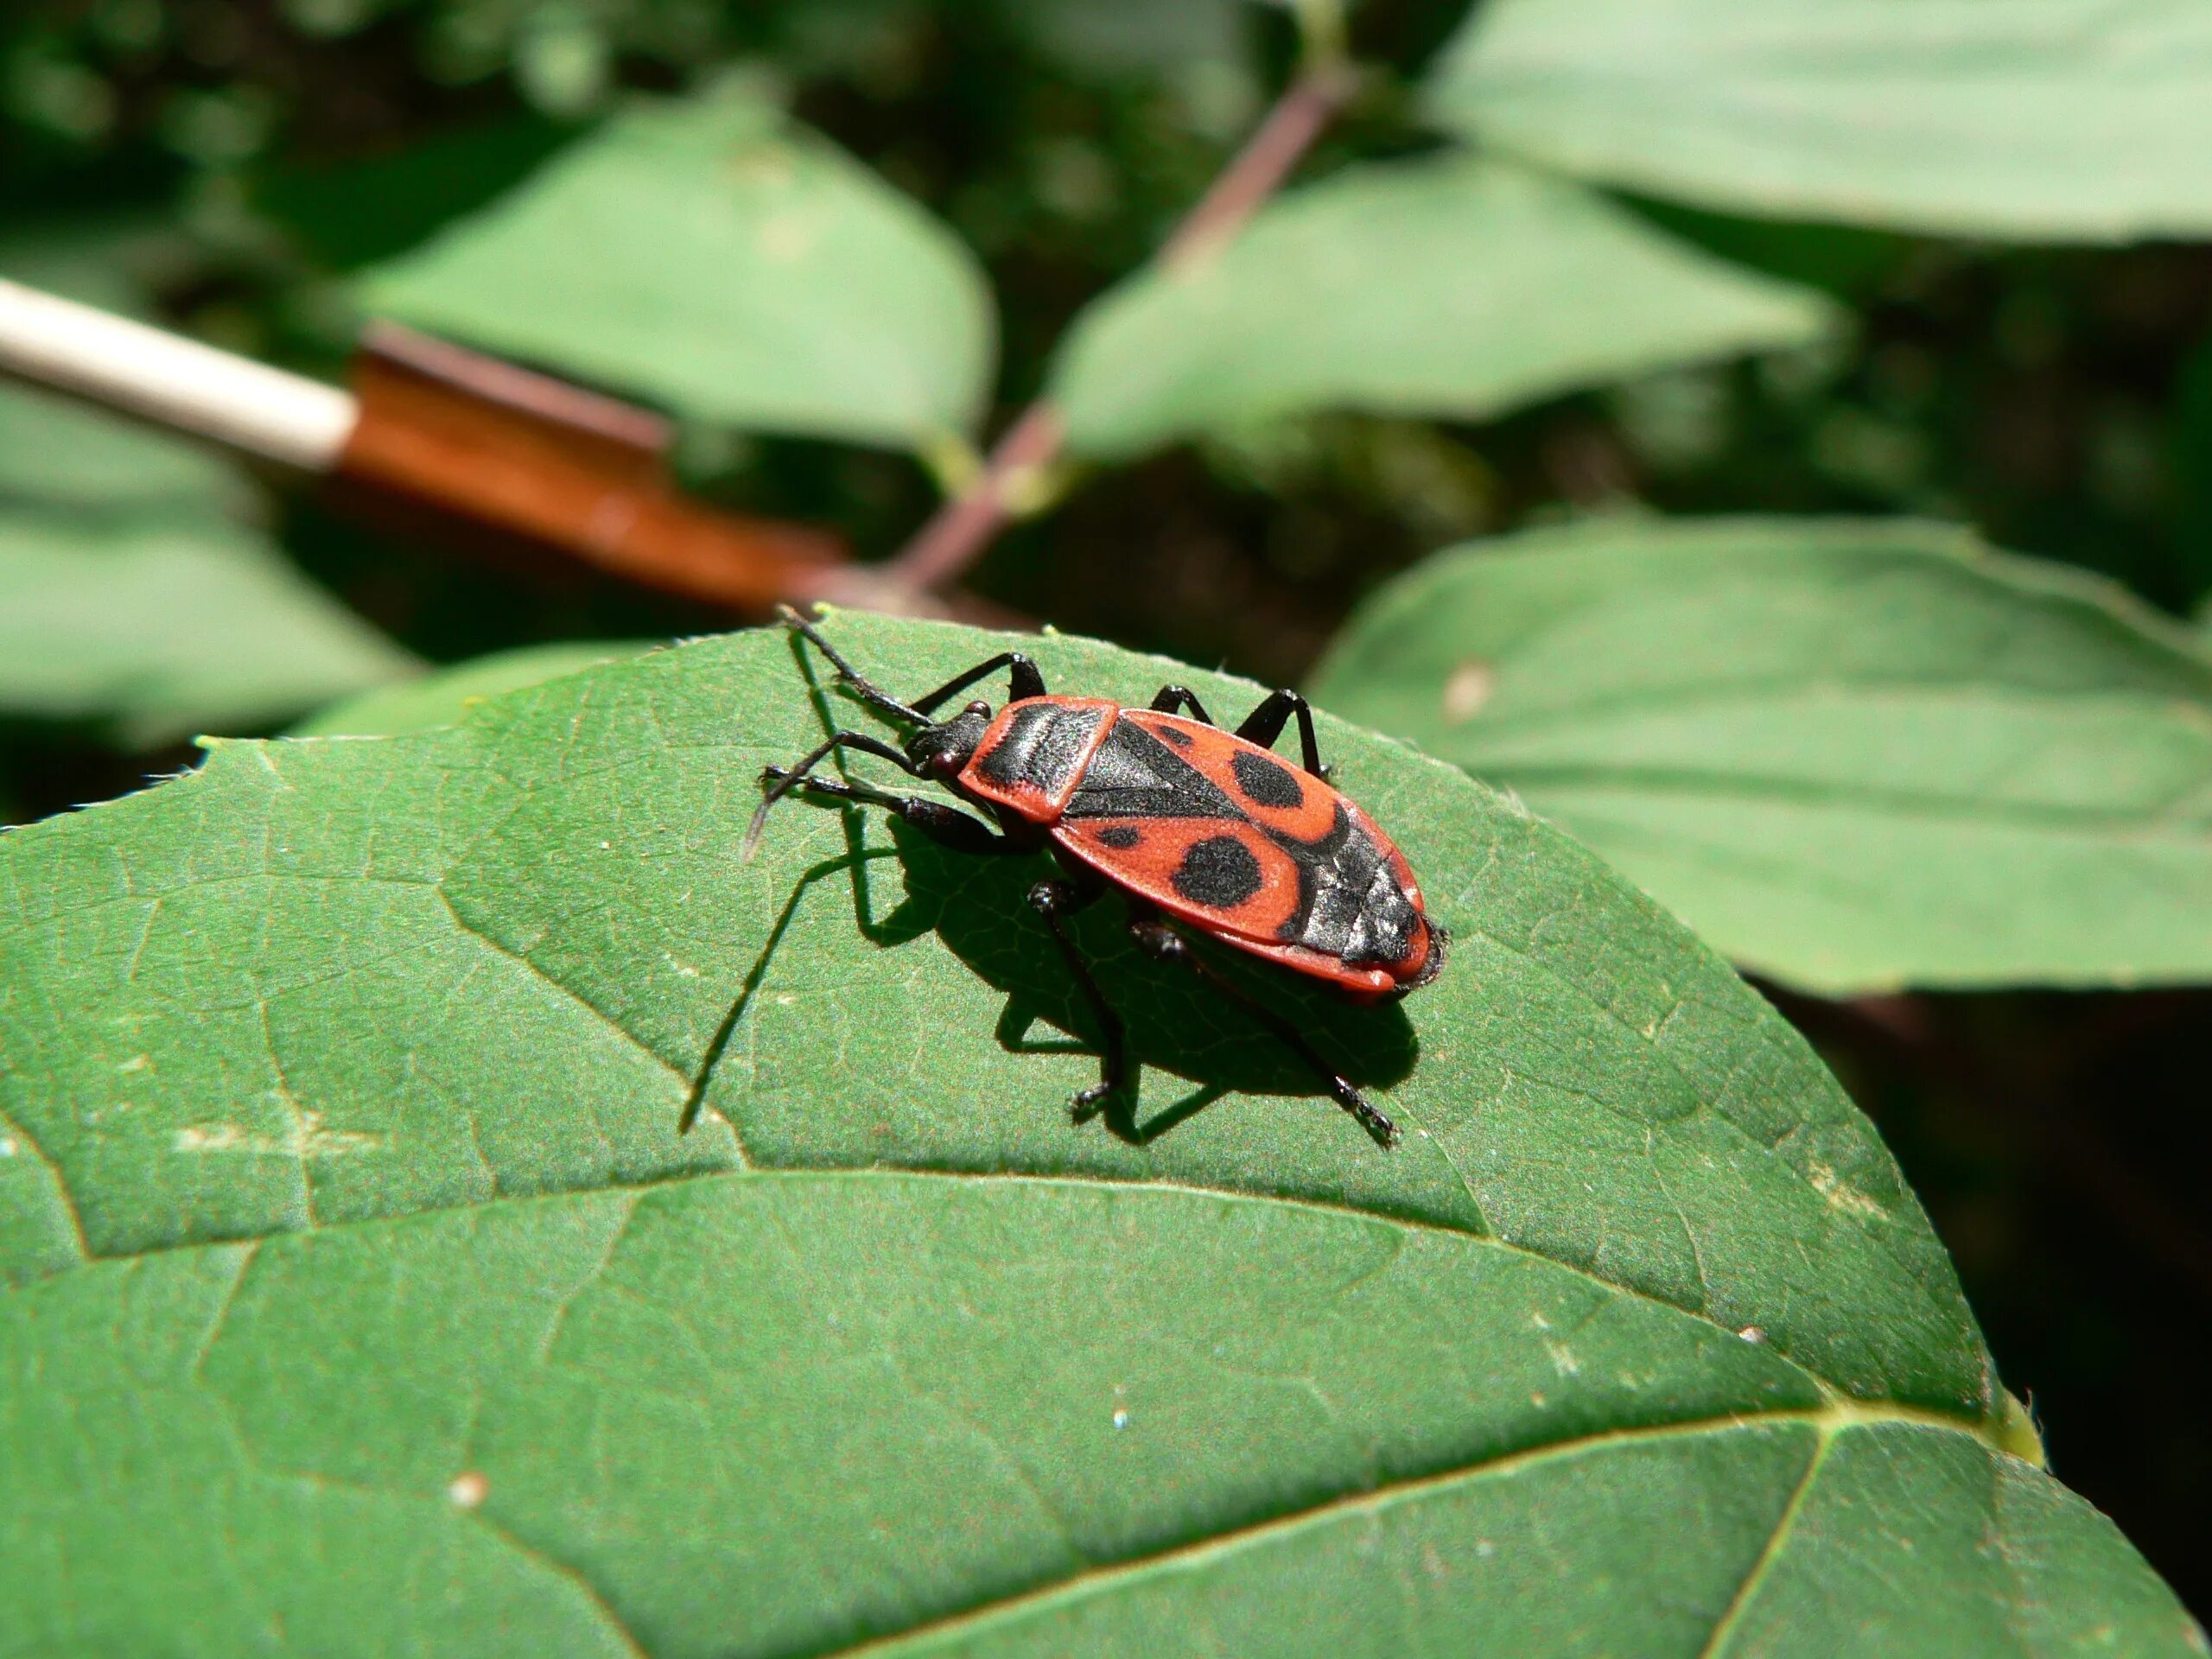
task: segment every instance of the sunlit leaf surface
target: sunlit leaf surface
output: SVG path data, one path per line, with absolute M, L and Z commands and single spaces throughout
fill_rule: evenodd
M 2123 240 L 2212 230 L 2212 178 L 2200 160 L 2212 144 L 2212 10 L 2186 0 L 1800 0 L 1755 5 L 1734 0 L 1496 0 L 1478 9 L 1434 71 L 1427 95 L 1432 111 L 1449 124 L 1583 177 L 1736 211 L 2038 240 Z

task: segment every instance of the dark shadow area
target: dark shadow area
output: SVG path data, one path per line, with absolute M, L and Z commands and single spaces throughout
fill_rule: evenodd
M 1186 969 L 1143 956 L 1128 939 L 1125 904 L 1111 893 L 1070 922 L 1070 932 L 1125 1025 L 1131 1061 L 1192 1082 L 1193 1090 L 1140 1122 L 1125 1092 L 1103 1115 L 1113 1132 L 1139 1141 L 1157 1138 L 1225 1093 L 1316 1096 L 1325 1091 L 1310 1070 L 1247 1014 Z M 904 931 L 931 931 L 977 975 L 1008 996 L 995 1034 L 1011 1052 L 1062 1052 L 1073 1046 L 1095 1054 L 1101 1038 L 1093 1016 L 1026 893 L 1037 880 L 1057 871 L 1051 856 L 969 858 L 945 849 L 899 823 L 892 830 L 906 874 L 908 897 L 881 925 L 893 938 Z M 1412 1071 L 1419 1046 L 1404 1009 L 1395 1001 L 1357 1007 L 1317 982 L 1207 941 L 1185 926 L 1215 966 L 1294 1024 L 1324 1058 L 1361 1088 L 1394 1084 Z M 1031 1033 L 1039 1022 L 1071 1035 L 1074 1043 L 1038 1043 Z
M 29 823 L 131 793 L 196 766 L 202 758 L 199 748 L 186 740 L 160 743 L 133 751 L 119 746 L 111 734 L 87 721 L 0 719 L 0 827 Z
M 1026 902 L 1029 887 L 1058 870 L 1050 855 L 978 857 L 955 853 L 894 820 L 890 824 L 895 850 L 862 846 L 856 814 L 847 813 L 848 853 L 813 866 L 795 883 L 700 1071 L 692 1098 L 694 1109 L 809 886 L 840 875 L 852 881 L 855 925 L 875 944 L 892 949 L 934 932 L 969 968 L 1008 998 L 993 1033 L 1010 1053 L 1098 1053 L 1103 1034 L 1042 920 Z M 1187 969 L 1141 955 L 1128 938 L 1124 904 L 1111 893 L 1070 922 L 1070 931 L 1123 1021 L 1134 1069 L 1185 1079 L 1192 1086 L 1176 1100 L 1140 1118 L 1129 1090 L 1113 1096 L 1098 1114 L 1109 1131 L 1136 1145 L 1154 1141 L 1230 1093 L 1320 1096 L 1325 1091 L 1311 1070 L 1245 1013 Z M 1200 939 L 1210 963 L 1294 1024 L 1326 1061 L 1359 1087 L 1388 1086 L 1411 1073 L 1419 1042 L 1402 1007 L 1394 1002 L 1355 1006 L 1317 982 Z M 893 856 L 904 866 L 906 898 L 886 911 L 873 885 L 871 868 Z M 779 811 L 830 810 L 793 800 Z M 1040 1025 L 1064 1035 L 1039 1035 Z

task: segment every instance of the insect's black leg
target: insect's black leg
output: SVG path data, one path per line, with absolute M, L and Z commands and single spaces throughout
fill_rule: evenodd
M 1020 652 L 1002 652 L 966 671 L 942 686 L 915 701 L 912 709 L 925 717 L 951 696 L 1002 668 L 1009 670 L 1008 701 L 1020 701 L 1047 695 L 1041 672 L 1033 662 Z
M 911 704 L 899 702 L 867 679 L 823 637 L 817 627 L 788 606 L 778 607 L 779 616 L 786 626 L 803 635 L 834 665 L 841 680 L 851 687 L 865 702 L 880 711 L 916 725 L 929 724 L 929 715 L 949 697 L 1002 668 L 1010 669 L 1009 701 L 1046 696 L 1045 682 L 1034 663 L 1020 652 L 1002 652 L 973 667 Z
M 1310 774 L 1326 780 L 1330 769 L 1319 759 L 1310 705 L 1302 694 L 1286 689 L 1273 692 L 1247 716 L 1234 734 L 1271 749 L 1289 718 L 1294 715 L 1299 726 L 1304 768 Z
M 1332 1071 L 1292 1024 L 1207 964 L 1181 934 L 1155 914 L 1134 910 L 1128 929 L 1139 947 L 1157 958 L 1185 964 L 1211 986 L 1242 1007 L 1292 1050 L 1322 1081 L 1335 1101 L 1360 1123 L 1377 1143 L 1387 1149 L 1396 1144 L 1400 1133 L 1390 1119 L 1370 1103 L 1347 1079 Z
M 1066 963 L 1089 1003 L 1102 1032 L 1101 1077 L 1098 1084 L 1078 1091 L 1071 1101 L 1071 1114 L 1078 1122 L 1087 1120 L 1107 1097 L 1128 1081 L 1123 1024 L 1107 1001 L 1092 972 L 1067 933 L 1063 918 L 1093 903 L 1103 889 L 1099 884 L 1048 880 L 1039 882 L 1029 890 L 1028 901 L 1046 921 Z
M 868 785 L 807 776 L 791 785 L 828 798 L 882 807 L 942 844 L 959 852 L 978 854 L 1023 853 L 1034 849 L 998 833 L 977 817 L 939 801 L 924 798 L 901 796 Z M 764 780 L 777 785 L 792 775 L 772 766 L 763 772 Z
M 1198 698 L 1188 688 L 1175 683 L 1161 687 L 1149 706 L 1151 711 L 1172 714 L 1186 708 L 1192 716 L 1205 724 L 1211 726 L 1217 724 L 1205 709 Z
M 810 641 L 834 666 L 840 680 L 852 688 L 868 703 L 880 711 L 917 726 L 928 723 L 925 711 L 901 702 L 863 677 L 813 625 L 789 606 L 779 606 L 777 613 L 785 625 Z

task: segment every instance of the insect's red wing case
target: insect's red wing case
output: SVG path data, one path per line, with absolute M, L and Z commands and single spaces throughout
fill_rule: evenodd
M 1333 983 L 1355 995 L 1378 995 L 1396 988 L 1402 976 L 1382 967 L 1357 965 L 1281 939 L 1281 931 L 1297 915 L 1300 893 L 1298 862 L 1263 828 L 1299 842 L 1313 842 L 1330 834 L 1340 810 L 1375 842 L 1416 907 L 1421 898 L 1408 863 L 1387 836 L 1353 804 L 1322 781 L 1296 769 L 1281 757 L 1230 733 L 1184 717 L 1144 710 L 1123 710 L 1120 718 L 1160 739 L 1229 798 L 1239 817 L 1064 819 L 1052 827 L 1053 837 L 1066 851 L 1115 883 L 1232 945 Z M 1249 854 L 1259 878 L 1249 893 L 1232 903 L 1196 895 L 1176 881 L 1195 846 L 1231 839 Z

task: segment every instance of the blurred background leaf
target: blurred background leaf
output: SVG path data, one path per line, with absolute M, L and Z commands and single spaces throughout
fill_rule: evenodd
M 0 715 L 75 724 L 127 748 L 144 748 L 207 730 L 263 728 L 339 696 L 416 672 L 420 663 L 297 572 L 270 538 L 242 520 L 255 504 L 248 484 L 214 454 L 44 392 L 0 385 Z M 160 253 L 161 234 L 142 225 L 92 222 L 58 226 L 0 243 L 0 275 L 127 314 L 144 314 L 148 297 L 132 266 Z
M 912 203 L 816 136 L 792 128 L 758 88 L 740 81 L 688 102 L 628 109 L 550 161 L 509 195 L 360 280 L 360 302 L 374 312 L 740 429 L 926 448 L 973 426 L 993 364 L 990 298 L 968 251 Z
M 1052 385 L 1077 454 L 1118 458 L 1198 433 L 1331 408 L 1478 419 L 1542 397 L 1708 358 L 1813 343 L 1841 320 L 1818 296 L 1721 263 L 1664 236 L 1599 195 L 1473 158 L 1448 155 L 1345 170 L 1271 203 L 1236 239 L 1178 269 L 1135 276 L 1077 319 Z
M 213 455 L 54 395 L 27 388 L 0 385 L 0 498 L 10 503 L 103 511 L 199 508 L 219 512 L 227 505 L 245 505 L 249 493 L 227 465 Z
M 136 517 L 118 520 L 0 509 L 0 711 L 88 723 L 135 748 L 201 732 L 263 728 L 347 692 L 415 673 L 420 664 L 297 575 L 266 541 L 242 527 L 208 518 Z
M 2212 979 L 2212 658 L 2118 589 L 2050 564 L 1988 553 L 1965 533 L 1933 525 L 1778 519 L 1702 524 L 1627 521 L 1516 537 L 1440 555 L 1376 594 L 1355 617 L 1317 676 L 1315 696 L 1353 718 L 1412 738 L 1559 820 L 1742 963 L 1830 994 L 1936 986 L 2128 984 Z
M 653 641 L 551 643 L 494 654 L 418 676 L 401 683 L 375 688 L 338 701 L 291 727 L 289 735 L 388 735 L 443 726 L 460 719 L 472 704 L 507 691 L 531 686 L 596 664 L 639 654 L 653 648 Z
M 229 464 L 204 449 L 40 390 L 0 380 L 0 500 L 14 507 L 31 503 L 116 512 L 189 506 L 213 512 L 248 505 L 251 497 Z M 0 236 L 0 276 L 125 315 L 149 316 L 151 273 L 176 260 L 186 249 L 175 228 L 152 218 L 86 216 L 60 219 Z
M 1246 45 L 1242 24 L 1249 10 L 1247 0 L 1122 0 L 1122 3 L 1101 7 L 1091 0 L 1015 0 L 1006 8 L 1011 18 L 1038 44 L 1071 67 L 1094 74 L 1154 73 L 1208 65 L 1235 65 Z
M 2200 160 L 2212 143 L 2212 15 L 2191 0 L 1838 0 L 1751 7 L 1726 0 L 1495 0 L 1476 11 L 1429 83 L 1428 105 L 1441 120 L 1577 175 L 1735 211 L 1826 218 L 1940 232 L 2037 239 L 2109 241 L 2212 232 L 2212 181 Z

